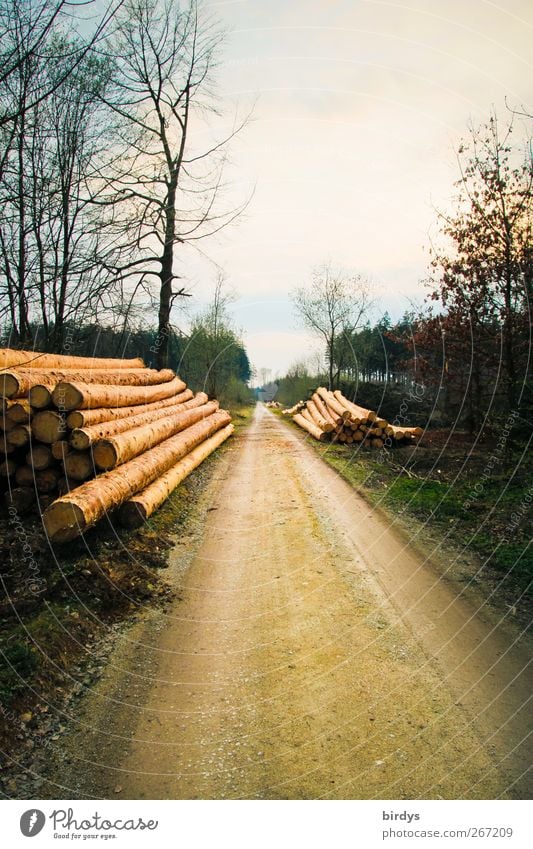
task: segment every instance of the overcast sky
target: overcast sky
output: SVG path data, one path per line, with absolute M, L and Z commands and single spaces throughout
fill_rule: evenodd
M 217 82 L 230 115 L 238 103 L 242 111 L 257 97 L 253 120 L 233 146 L 233 177 L 243 198 L 253 185 L 256 191 L 245 216 L 222 237 L 202 246 L 212 261 L 221 265 L 240 297 L 232 309 L 236 324 L 241 329 L 253 364 L 282 374 L 293 361 L 309 356 L 313 344 L 293 312 L 288 293 L 309 280 L 312 267 L 329 260 L 369 276 L 375 283 L 379 311 L 388 310 L 394 319 L 425 293 L 420 283 L 426 272 L 428 237 L 435 223 L 435 208 L 448 204 L 457 174 L 454 149 L 471 119 L 476 123 L 486 120 L 493 106 L 506 119 L 505 97 L 511 105 L 533 106 L 531 55 L 533 35 L 533 4 L 528 0 L 460 0 L 412 0 L 402 3 L 361 0 L 232 0 L 208 4 L 228 32 Z M 196 303 L 207 298 L 217 271 L 208 262 L 188 259 L 182 271 L 190 276 Z

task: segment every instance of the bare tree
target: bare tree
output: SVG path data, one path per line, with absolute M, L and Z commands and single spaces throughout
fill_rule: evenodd
M 41 78 L 35 88 L 29 85 L 25 102 L 2 100 L 0 107 L 0 128 L 14 126 L 23 116 L 25 111 L 37 107 L 62 86 L 99 41 L 103 38 L 110 22 L 125 0 L 111 0 L 100 8 L 96 23 L 91 28 L 91 35 L 85 39 L 80 38 L 63 43 L 64 48 L 68 43 L 67 51 L 51 53 L 47 48 L 59 25 L 67 23 L 72 35 L 73 19 L 86 17 L 87 7 L 97 7 L 96 0 L 20 0 L 8 0 L 0 5 L 0 86 L 9 87 L 11 79 L 18 76 L 22 68 L 32 62 L 47 62 L 53 69 L 60 63 L 61 73 L 50 75 L 48 85 L 43 85 Z
M 32 323 L 39 326 L 45 347 L 58 351 L 62 349 L 65 324 L 75 317 L 78 324 L 93 317 L 104 290 L 114 285 L 101 260 L 115 253 L 114 246 L 108 244 L 101 220 L 94 213 L 89 185 L 103 144 L 101 136 L 102 113 L 101 96 L 109 76 L 106 62 L 90 54 L 69 74 L 68 83 L 56 88 L 53 80 L 65 77 L 61 58 L 51 67 L 47 50 L 59 58 L 77 52 L 71 40 L 55 32 L 41 57 L 28 56 L 9 77 L 9 93 L 13 101 L 24 105 L 29 91 L 37 93 L 40 85 L 50 93 L 38 108 L 24 108 L 14 126 L 11 155 L 7 158 L 0 193 L 0 292 L 3 296 L 0 314 L 9 323 L 13 341 L 30 345 L 33 340 Z
M 339 349 L 338 341 L 349 336 L 360 324 L 371 304 L 370 297 L 371 288 L 369 282 L 360 275 L 337 269 L 328 263 L 313 270 L 311 284 L 309 288 L 300 287 L 292 293 L 293 302 L 302 322 L 325 342 L 327 356 L 329 388 L 333 388 L 338 379 L 343 364 L 337 362 Z
M 124 149 L 109 172 L 106 202 L 113 210 L 113 225 L 118 236 L 128 234 L 123 246 L 129 253 L 129 259 L 113 270 L 124 280 L 132 278 L 148 289 L 155 280 L 158 290 L 158 365 L 163 368 L 168 362 L 171 309 L 176 298 L 187 294 L 183 285 L 175 285 L 175 246 L 211 235 L 232 221 L 244 208 L 221 209 L 219 203 L 223 188 L 223 174 L 228 143 L 244 124 L 235 127 L 221 139 L 198 148 L 191 131 L 193 123 L 217 113 L 213 104 L 211 80 L 220 34 L 200 17 L 196 0 L 183 7 L 177 0 L 127 0 L 117 22 L 114 50 L 116 69 L 114 96 L 107 101 L 120 121 L 119 137 Z

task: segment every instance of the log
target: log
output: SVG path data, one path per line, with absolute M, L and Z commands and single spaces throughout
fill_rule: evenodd
M 6 414 L 7 418 L 17 424 L 26 423 L 30 421 L 33 412 L 28 400 L 21 400 L 10 404 Z
M 164 474 L 147 487 L 122 504 L 119 510 L 119 520 L 124 527 L 133 528 L 141 526 L 164 502 L 176 487 L 196 468 L 227 439 L 232 435 L 234 428 L 233 424 L 229 424 L 205 440 L 188 454 L 174 465 Z
M 36 504 L 37 512 L 41 515 L 47 507 L 51 505 L 55 499 L 57 495 L 50 493 L 39 493 L 38 499 Z M 57 492 L 57 486 L 56 489 Z
M 29 466 L 23 465 L 17 467 L 15 475 L 16 482 L 19 486 L 36 487 L 39 492 L 47 493 L 55 491 L 57 487 L 57 482 L 60 476 L 58 470 L 53 468 L 48 468 L 41 470 L 37 470 Z
M 94 462 L 89 452 L 85 452 L 73 451 L 66 456 L 63 464 L 66 475 L 69 479 L 77 481 L 83 481 L 95 475 L 96 472 Z
M 170 398 L 182 392 L 186 387 L 185 383 L 177 377 L 172 380 L 160 385 L 150 386 L 135 386 L 125 387 L 100 384 L 88 384 L 80 382 L 62 382 L 58 383 L 52 394 L 54 404 L 60 409 L 67 411 L 75 409 L 90 409 L 98 407 L 123 407 L 144 404 Z
M 71 449 L 69 443 L 65 440 L 59 440 L 51 443 L 51 452 L 54 459 L 62 462 Z
M 138 457 L 116 469 L 101 475 L 55 501 L 44 513 L 43 518 L 45 532 L 51 542 L 66 542 L 85 532 L 109 511 L 117 507 L 163 474 L 190 451 L 218 430 L 230 423 L 230 415 L 225 411 L 218 411 L 206 419 L 177 434 Z
M 47 468 L 52 465 L 53 461 L 52 453 L 49 447 L 43 444 L 34 444 L 26 455 L 26 462 L 29 466 L 33 466 L 34 469 L 41 470 Z
M 39 383 L 31 387 L 28 394 L 29 401 L 33 408 L 40 410 L 44 410 L 52 405 L 52 393 L 54 386 L 53 382 L 49 384 L 43 383 Z
M 57 487 L 57 491 L 59 494 L 61 496 L 75 489 L 81 485 L 79 481 L 70 480 L 65 476 L 59 478 Z
M 58 412 L 53 410 L 44 410 L 37 413 L 33 418 L 31 424 L 31 432 L 34 438 L 43 443 L 50 444 L 63 439 L 66 433 L 66 425 L 64 417 Z
M 219 406 L 218 401 L 212 401 L 200 407 L 173 414 L 167 417 L 97 442 L 93 447 L 93 458 L 98 469 L 107 471 L 126 462 L 143 453 L 168 438 L 216 412 Z
M 312 400 L 320 413 L 323 419 L 331 422 L 335 426 L 343 423 L 342 417 L 337 416 L 332 414 L 332 413 L 324 402 L 316 392 L 312 396 Z
M 17 465 L 16 461 L 10 458 L 6 458 L 0 465 L 0 477 L 10 477 L 15 474 L 17 469 Z
M 422 436 L 424 432 L 423 428 L 419 427 L 405 427 L 403 429 L 406 436 L 410 436 L 418 438 Z
M 198 403 L 189 406 L 200 406 L 208 401 L 207 393 L 199 392 L 195 397 L 189 388 L 170 398 L 148 404 L 127 407 L 109 408 L 98 408 L 86 410 L 74 410 L 67 415 L 67 426 L 71 429 L 79 429 L 96 425 L 104 422 L 117 420 L 129 416 L 160 409 L 193 400 Z
M 382 448 L 384 444 L 384 443 L 383 439 L 379 438 L 374 438 L 370 439 L 369 444 L 374 448 Z
M 0 394 L 7 398 L 24 397 L 31 393 L 32 387 L 42 385 L 49 387 L 62 381 L 71 382 L 82 382 L 86 384 L 128 386 L 139 386 L 158 385 L 172 381 L 175 376 L 173 371 L 169 369 L 159 371 L 147 369 L 120 370 L 116 372 L 110 370 L 91 368 L 73 370 L 57 370 L 41 371 L 34 369 L 5 371 L 0 374 Z M 36 400 L 35 393 L 30 395 L 30 403 L 35 406 Z
M 123 369 L 144 368 L 144 361 L 139 358 L 126 359 L 114 358 L 98 358 L 51 354 L 34 351 L 17 350 L 5 348 L 0 350 L 0 369 L 27 368 L 48 369 L 76 369 L 83 368 L 110 369 Z
M 15 425 L 14 428 L 7 433 L 6 438 L 8 443 L 16 447 L 23 447 L 29 443 L 31 435 L 31 430 L 29 425 L 19 424 L 21 425 Z
M 36 499 L 35 489 L 32 487 L 17 487 L 9 490 L 4 497 L 5 507 L 14 509 L 18 514 L 22 514 L 28 511 L 33 505 Z
M 405 434 L 405 429 L 398 426 L 391 425 L 392 431 L 393 431 L 392 435 L 395 440 L 401 440 L 405 438 L 406 432 Z
M 342 399 L 342 404 L 353 414 L 354 418 L 358 418 L 360 423 L 372 422 L 377 419 L 376 413 L 366 408 L 361 407 L 348 399 L 338 390 L 333 393 L 337 399 Z
M 86 450 L 100 440 L 107 439 L 124 432 L 146 424 L 150 424 L 164 418 L 189 409 L 202 406 L 194 398 L 189 401 L 171 406 L 159 407 L 149 411 L 83 428 L 74 428 L 70 435 L 70 443 L 76 450 Z M 205 401 L 207 403 L 207 395 L 203 394 Z
M 327 433 L 331 432 L 335 429 L 335 425 L 329 420 L 323 417 L 312 399 L 307 402 L 307 408 L 315 424 L 317 424 L 320 429 Z
M 32 467 L 28 465 L 19 465 L 16 470 L 15 474 L 15 478 L 18 485 L 22 487 L 27 487 L 34 486 L 35 482 L 35 478 L 34 471 Z
M 351 414 L 349 410 L 337 400 L 333 394 L 323 387 L 319 387 L 317 390 L 317 394 L 321 397 L 328 407 L 338 415 L 344 421 L 345 421 L 351 418 Z
M 306 407 L 301 410 L 300 415 L 306 419 L 306 420 L 312 424 L 318 424 L 315 422 L 308 409 Z
M 3 414 L 0 418 L 0 429 L 6 434 L 17 426 L 15 422 L 6 415 L 8 414 Z
M 57 483 L 60 476 L 58 470 L 52 468 L 48 468 L 43 470 L 36 470 L 34 474 L 35 485 L 39 493 L 50 493 L 57 490 Z
M 327 441 L 327 434 L 323 431 L 315 424 L 306 419 L 302 414 L 295 414 L 292 419 L 300 426 L 316 439 L 321 442 Z

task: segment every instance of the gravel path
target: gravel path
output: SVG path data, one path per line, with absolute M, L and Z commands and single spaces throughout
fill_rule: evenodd
M 511 626 L 471 604 L 376 511 L 369 507 L 295 432 L 259 405 L 252 425 L 229 446 L 218 465 L 196 540 L 183 541 L 195 551 L 188 569 L 181 568 L 183 546 L 178 545 L 172 560 L 180 597 L 168 610 L 150 615 L 122 638 L 99 685 L 80 705 L 78 723 L 61 740 L 61 759 L 48 790 L 51 797 L 150 798 L 465 798 L 527 797 L 531 790 L 525 775 L 532 753 L 526 749 L 531 681 L 527 676 L 528 651 Z

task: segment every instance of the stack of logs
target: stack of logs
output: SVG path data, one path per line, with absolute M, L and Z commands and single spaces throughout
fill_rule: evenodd
M 146 368 L 140 359 L 122 360 L 66 356 L 0 349 L 0 475 L 6 505 L 20 514 L 36 507 L 41 514 L 49 540 L 63 542 L 78 536 L 117 507 L 120 523 L 127 527 L 138 527 L 163 503 L 176 486 L 234 432 L 230 415 L 202 392 L 195 394 L 169 369 L 158 371 Z
M 300 400 L 293 406 L 289 408 L 286 408 L 282 410 L 283 415 L 288 416 L 293 416 L 298 413 L 302 411 L 306 405 L 306 401 Z
M 320 386 L 306 404 L 302 402 L 283 412 L 287 415 L 291 415 L 295 422 L 320 442 L 334 442 L 350 445 L 355 443 L 374 448 L 409 443 L 419 438 L 424 433 L 421 427 L 399 427 L 390 424 L 373 411 L 362 407 L 350 401 L 339 390 L 332 392 Z

